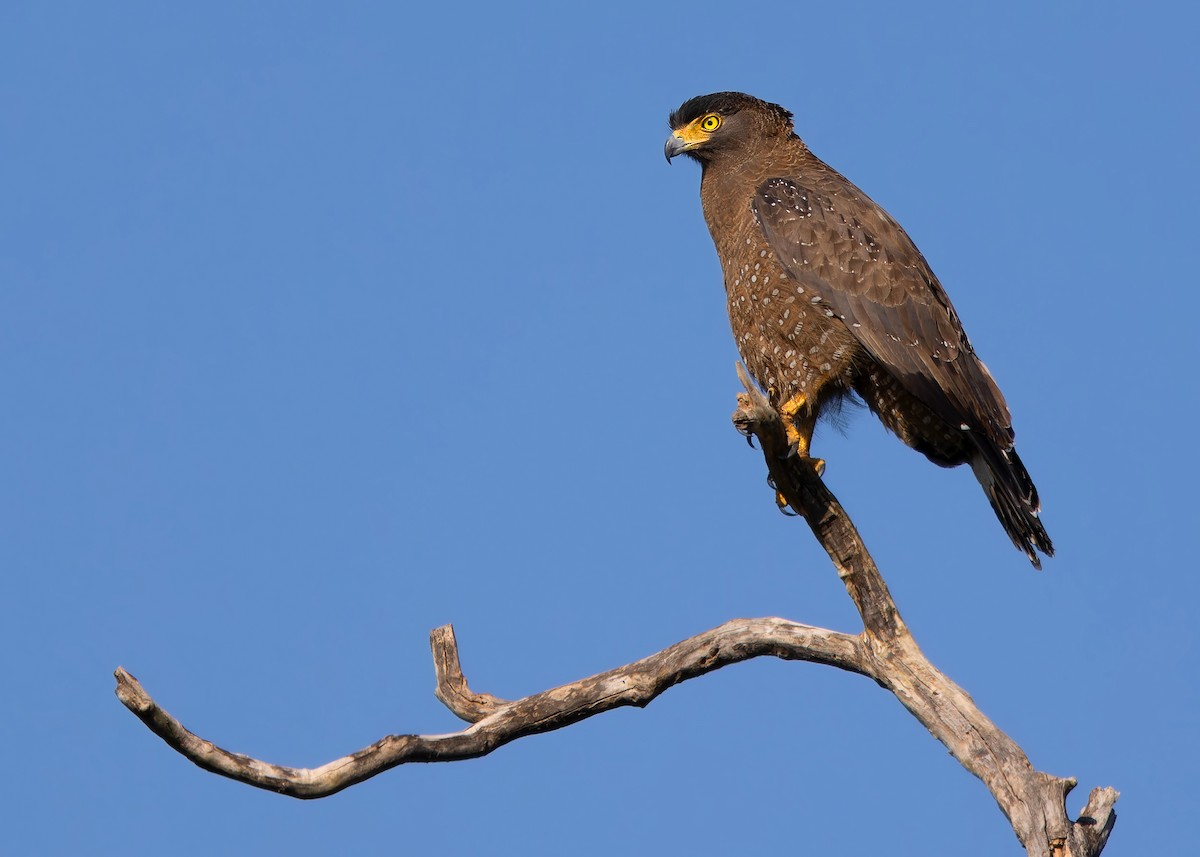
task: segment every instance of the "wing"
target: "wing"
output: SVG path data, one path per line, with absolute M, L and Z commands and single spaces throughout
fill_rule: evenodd
M 1002 452 L 1012 448 L 1011 416 L 996 383 L 975 353 L 944 290 L 907 234 L 888 214 L 837 173 L 831 170 L 810 188 L 789 178 L 771 178 L 759 187 L 751 207 L 769 245 L 788 275 L 804 287 L 812 303 L 824 306 L 827 314 L 841 318 L 866 350 L 912 394 L 949 423 L 983 434 Z

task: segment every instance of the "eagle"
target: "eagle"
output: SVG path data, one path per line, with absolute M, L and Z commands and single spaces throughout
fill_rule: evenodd
M 700 163 L 702 208 L 722 266 L 732 330 L 743 362 L 783 418 L 796 453 L 808 457 L 816 421 L 850 396 L 856 396 L 904 443 L 943 468 L 969 464 L 1009 538 L 1040 570 L 1039 553 L 1053 556 L 1053 545 L 1039 517 L 1040 503 L 1036 487 L 1015 449 L 1010 411 L 994 379 L 976 354 L 943 287 L 905 230 L 854 184 L 814 155 L 795 132 L 790 111 L 743 93 L 723 92 L 691 98 L 670 114 L 665 153 L 668 161 L 682 153 Z

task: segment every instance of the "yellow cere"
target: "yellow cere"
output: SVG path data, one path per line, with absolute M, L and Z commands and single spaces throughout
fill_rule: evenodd
M 721 123 L 721 118 L 715 114 L 708 114 L 675 131 L 674 136 L 685 143 L 688 149 L 695 148 L 708 140 L 712 133 Z

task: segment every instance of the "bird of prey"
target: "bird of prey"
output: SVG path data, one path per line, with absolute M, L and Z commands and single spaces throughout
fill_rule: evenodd
M 702 165 L 701 204 L 723 269 L 731 326 L 742 360 L 784 419 L 797 453 L 807 457 L 817 419 L 853 392 L 905 443 L 942 467 L 969 463 L 1010 539 L 1040 569 L 1039 553 L 1053 555 L 1053 545 L 1038 516 L 1040 505 L 1034 484 L 1016 452 L 1010 414 L 999 388 L 973 349 L 943 287 L 904 229 L 855 185 L 815 156 L 794 132 L 791 112 L 743 93 L 725 92 L 691 98 L 670 115 L 666 159 L 685 154 Z

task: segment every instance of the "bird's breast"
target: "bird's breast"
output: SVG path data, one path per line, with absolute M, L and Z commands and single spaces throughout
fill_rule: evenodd
M 833 379 L 848 387 L 858 348 L 857 341 L 814 292 L 788 275 L 767 243 L 748 206 L 746 215 L 739 223 L 718 223 L 713 236 L 722 265 L 731 327 L 737 348 L 751 373 L 762 386 L 775 390 L 782 401 L 799 394 L 814 396 Z

